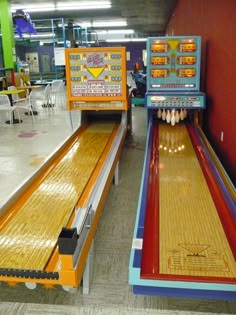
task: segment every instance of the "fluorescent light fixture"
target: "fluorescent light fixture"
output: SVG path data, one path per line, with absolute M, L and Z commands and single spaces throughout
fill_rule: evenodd
M 45 31 L 46 29 L 51 30 L 52 28 L 52 26 L 40 26 L 42 25 L 38 26 L 34 25 L 34 27 L 37 31 L 37 29 L 41 31 L 42 30 L 44 29 Z M 34 23 L 34 20 L 33 21 Z
M 27 12 L 40 12 L 49 11 L 53 11 L 55 10 L 55 6 L 54 4 L 46 3 L 43 3 L 39 4 L 21 5 L 12 5 L 11 7 L 11 11 L 14 12 L 17 10 L 23 10 Z
M 144 42 L 148 39 L 144 38 L 132 38 L 131 41 L 134 42 Z
M 66 2 L 52 3 L 52 4 L 45 2 L 43 2 L 39 4 L 12 5 L 11 7 L 11 11 L 14 12 L 21 9 L 27 12 L 37 12 L 52 11 L 59 10 L 57 11 L 74 10 L 81 10 L 100 9 L 111 8 L 111 2 L 109 1 L 83 1 L 78 3 L 78 1 L 64 1 Z
M 79 24 L 76 26 L 79 26 L 83 28 L 88 28 L 92 27 L 92 23 L 90 22 L 84 22 L 80 23 L 76 23 Z
M 117 26 L 115 27 L 127 26 L 127 21 L 125 20 L 115 20 L 111 21 L 95 21 L 92 23 L 92 27 L 113 27 Z
M 120 29 L 122 30 L 109 30 L 108 29 L 107 34 L 134 34 L 134 30 L 130 29 L 124 30 Z
M 127 26 L 127 21 L 125 20 L 106 20 L 108 21 L 94 20 L 96 21 L 88 22 L 90 21 L 78 22 L 76 23 L 77 25 L 83 28 L 91 28 L 108 27 L 116 27 Z
M 64 23 L 60 23 L 59 22 L 58 27 L 62 27 L 60 28 L 64 27 L 62 26 L 66 27 L 69 25 L 66 23 L 62 24 Z
M 111 8 L 111 2 L 109 1 L 82 1 L 78 3 L 78 1 L 72 1 L 70 2 L 60 2 L 56 4 L 56 9 L 59 10 L 79 10 L 102 9 Z
M 49 7 L 30 8 L 29 9 L 25 8 L 24 7 L 24 11 L 28 13 L 29 12 L 42 12 L 55 11 L 55 7 L 47 6 Z
M 104 41 L 109 42 L 145 42 L 146 40 L 146 38 L 123 38 L 123 39 L 121 38 L 119 39 L 108 39 Z
M 33 38 L 31 39 L 38 38 L 51 38 L 55 36 L 55 33 L 42 33 L 40 34 L 25 34 L 23 35 L 23 39 L 26 38 Z M 16 38 L 20 38 L 19 35 L 15 35 L 14 37 Z
M 90 33 L 93 34 L 100 34 L 98 35 L 102 34 L 106 35 L 113 34 L 134 34 L 134 30 L 128 29 L 127 30 L 123 29 L 117 30 L 118 29 L 114 30 L 98 30 Z
M 132 39 L 122 38 L 119 38 L 115 39 L 110 39 L 104 40 L 107 42 L 130 42 L 131 40 Z

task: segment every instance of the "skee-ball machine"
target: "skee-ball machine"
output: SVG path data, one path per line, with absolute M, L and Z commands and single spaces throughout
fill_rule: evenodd
M 205 94 L 199 91 L 200 81 L 201 36 L 177 36 L 175 37 L 153 37 L 147 39 L 147 89 L 145 106 L 148 112 L 148 130 L 142 179 L 129 266 L 129 281 L 135 294 L 152 295 L 161 295 L 181 297 L 222 299 L 231 300 L 236 299 L 236 233 L 235 229 L 236 213 L 236 204 L 230 193 L 229 186 L 221 176 L 222 167 L 212 153 L 211 148 L 200 127 L 202 111 L 205 107 Z
M 112 180 L 117 184 L 119 159 L 127 129 L 126 53 L 124 47 L 105 48 L 78 48 L 66 50 L 66 64 L 68 103 L 69 110 L 81 110 L 81 125 L 51 154 L 40 168 L 15 191 L 1 208 L 0 215 L 0 281 L 6 283 L 11 287 L 15 287 L 22 282 L 28 289 L 34 289 L 39 285 L 49 288 L 60 286 L 66 291 L 76 289 L 82 282 L 83 288 L 83 293 L 88 293 L 92 270 L 93 242 L 99 221 Z

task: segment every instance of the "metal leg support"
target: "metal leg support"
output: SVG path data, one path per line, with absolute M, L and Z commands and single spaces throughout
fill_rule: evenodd
M 91 247 L 90 249 L 85 268 L 83 275 L 82 290 L 83 294 L 89 294 L 89 292 L 92 276 L 93 278 L 93 269 L 94 251 L 94 241 L 92 241 Z
M 116 167 L 115 166 L 114 179 L 114 185 L 117 186 L 118 185 L 119 177 L 119 162 L 118 160 Z

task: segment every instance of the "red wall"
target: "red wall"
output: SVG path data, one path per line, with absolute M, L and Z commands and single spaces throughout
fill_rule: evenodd
M 201 90 L 207 94 L 207 108 L 204 113 L 204 117 L 203 128 L 210 142 L 234 184 L 236 187 L 236 0 L 179 0 L 175 9 L 170 19 L 166 34 L 171 36 L 190 35 L 197 35 L 202 36 L 202 69 Z M 221 132 L 224 132 L 223 141 L 221 141 Z

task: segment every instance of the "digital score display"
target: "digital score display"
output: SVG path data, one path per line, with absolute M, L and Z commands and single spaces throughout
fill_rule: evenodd
M 109 108 L 112 107 L 107 104 L 113 104 L 115 108 L 121 107 L 122 101 L 125 103 L 127 98 L 126 91 L 126 51 L 124 47 L 98 47 L 96 48 L 70 48 L 66 49 L 66 67 L 68 94 L 70 104 L 75 108 L 85 108 L 87 105 L 92 108 L 102 108 L 103 104 Z
M 100 97 L 109 96 L 107 97 L 121 96 L 122 92 L 122 86 L 121 82 L 122 74 L 121 75 L 122 68 L 121 64 L 122 60 L 121 54 L 116 52 L 92 51 L 81 52 L 72 52 L 69 57 L 70 67 L 70 75 L 71 79 L 70 81 L 72 96 L 91 97 Z
M 174 91 L 178 90 L 182 91 L 186 90 L 193 91 L 199 90 L 200 82 L 200 63 L 201 41 L 201 37 L 197 36 L 189 36 L 179 37 L 175 36 L 173 37 L 150 37 L 147 41 L 147 90 L 152 91 L 161 90 Z

